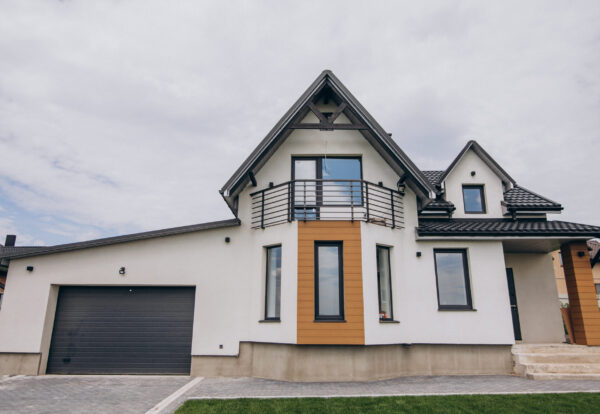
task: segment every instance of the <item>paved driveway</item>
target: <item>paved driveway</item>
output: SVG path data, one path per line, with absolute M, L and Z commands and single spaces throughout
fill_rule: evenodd
M 10 377 L 6 379 L 0 380 L 0 413 L 71 414 L 84 413 L 104 414 L 102 413 L 137 414 L 144 413 L 190 381 L 191 377 L 183 376 L 41 376 L 37 377 Z
M 600 392 L 600 381 L 575 381 L 557 380 L 535 381 L 513 376 L 434 376 L 406 377 L 382 381 L 346 383 L 297 383 L 250 378 L 215 378 L 195 379 L 179 376 L 41 376 L 37 377 L 14 377 L 0 381 L 0 413 L 34 413 L 38 414 L 93 413 L 143 414 L 167 398 L 161 407 L 160 414 L 172 413 L 186 399 L 203 398 L 332 396 L 424 395 L 457 394 L 526 393 L 570 392 Z

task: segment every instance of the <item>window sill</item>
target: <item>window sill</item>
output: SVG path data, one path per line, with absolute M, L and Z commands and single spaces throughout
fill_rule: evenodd
M 462 312 L 476 312 L 477 310 L 478 309 L 470 308 L 438 308 L 438 311 L 445 312 L 449 311 L 451 312 L 455 311 Z
M 400 322 L 401 321 L 393 320 L 381 320 L 380 318 L 379 323 L 382 324 L 399 324 Z
M 334 319 L 316 319 L 312 322 L 317 323 L 344 323 L 348 322 L 346 320 Z
M 262 323 L 281 323 L 281 320 L 279 319 L 266 319 L 264 320 L 260 320 L 257 322 Z

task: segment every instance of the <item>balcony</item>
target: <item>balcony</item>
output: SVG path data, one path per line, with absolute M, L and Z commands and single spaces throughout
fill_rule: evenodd
M 392 228 L 404 228 L 404 221 L 403 192 L 384 187 L 364 180 L 339 180 L 299 179 L 280 184 L 255 192 L 251 194 L 251 223 L 253 229 L 260 229 L 296 220 L 309 221 L 329 220 L 340 221 L 362 221 Z

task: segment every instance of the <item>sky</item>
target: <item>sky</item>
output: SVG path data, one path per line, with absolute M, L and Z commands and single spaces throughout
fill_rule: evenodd
M 421 169 L 445 169 L 469 139 L 476 139 L 520 185 L 562 203 L 566 210 L 549 218 L 600 225 L 599 157 L 600 135 L 600 1 L 427 1 L 206 1 L 0 1 L 0 243 L 6 234 L 17 234 L 17 245 L 50 245 L 230 218 L 231 214 L 218 191 L 244 159 L 323 69 L 331 69 Z

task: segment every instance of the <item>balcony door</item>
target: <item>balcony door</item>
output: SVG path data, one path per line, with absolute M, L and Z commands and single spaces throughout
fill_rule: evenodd
M 318 219 L 321 207 L 346 207 L 362 205 L 362 188 L 360 180 L 362 180 L 362 166 L 360 157 L 294 157 L 292 161 L 292 178 L 295 182 L 294 187 L 294 209 L 296 218 L 303 219 Z

